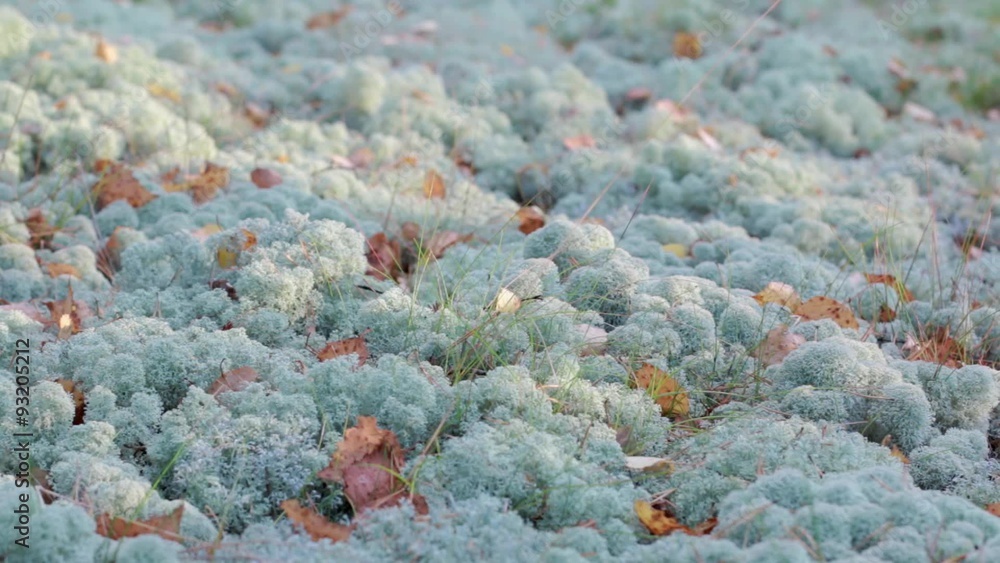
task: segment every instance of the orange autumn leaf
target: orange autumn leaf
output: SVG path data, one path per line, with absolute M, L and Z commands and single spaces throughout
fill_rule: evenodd
M 702 55 L 702 46 L 696 34 L 685 32 L 679 32 L 674 36 L 673 43 L 673 52 L 675 56 L 683 58 L 696 59 Z
M 436 170 L 428 170 L 425 175 L 423 185 L 423 194 L 426 199 L 443 199 L 446 195 L 446 190 L 443 177 Z
M 366 332 L 358 336 L 327 343 L 320 351 L 315 353 L 316 357 L 322 362 L 337 357 L 353 354 L 358 356 L 358 366 L 363 365 L 369 357 L 369 353 L 365 337 Z
M 397 437 L 392 431 L 379 428 L 375 417 L 359 416 L 355 426 L 346 430 L 327 466 L 317 474 L 320 479 L 343 484 L 345 494 L 357 514 L 366 509 L 393 506 L 408 497 L 420 513 L 427 514 L 426 501 L 418 495 L 410 495 L 406 483 L 398 478 L 405 463 L 405 456 Z
M 50 263 L 46 265 L 49 276 L 54 278 L 63 275 L 69 275 L 78 279 L 80 279 L 81 275 L 77 268 L 69 264 L 59 263 Z
M 163 98 L 175 103 L 180 103 L 182 100 L 180 93 L 177 91 L 156 83 L 152 83 L 145 86 L 150 95 L 156 97 Z
M 985 506 L 984 509 L 988 512 L 994 516 L 1000 517 L 1000 502 L 992 503 Z
M 61 385 L 65 391 L 71 395 L 73 399 L 75 409 L 73 425 L 80 425 L 84 423 L 85 409 L 85 395 L 73 380 L 59 378 L 54 381 Z
M 244 366 L 224 373 L 212 383 L 207 392 L 214 396 L 231 391 L 240 391 L 259 379 L 259 374 L 253 367 Z
M 773 281 L 767 284 L 764 289 L 752 297 L 762 306 L 768 303 L 775 303 L 789 308 L 794 311 L 802 302 L 794 287 L 784 283 Z
M 312 509 L 301 506 L 298 500 L 290 499 L 282 502 L 280 506 L 291 522 L 303 528 L 315 542 L 326 538 L 335 543 L 346 540 L 350 537 L 353 527 L 332 522 Z
M 906 464 L 910 464 L 909 458 L 900 450 L 898 446 L 894 444 L 891 448 L 890 453 L 891 456 L 899 459 L 902 463 Z
M 124 164 L 116 163 L 108 163 L 101 166 L 104 173 L 100 180 L 93 186 L 92 193 L 97 199 L 97 209 L 100 210 L 118 200 L 124 200 L 134 208 L 140 208 L 157 197 L 145 189 Z
M 582 148 L 592 148 L 596 146 L 596 141 L 589 135 L 584 134 L 580 135 L 563 138 L 563 145 L 568 149 L 572 151 L 578 150 Z
M 545 225 L 545 219 L 543 214 L 534 207 L 522 207 L 517 211 L 516 216 L 519 222 L 518 230 L 524 234 L 529 234 L 541 228 Z
M 103 38 L 99 38 L 95 50 L 95 56 L 102 61 L 113 65 L 118 59 L 118 54 L 117 49 L 114 45 L 107 43 Z
M 328 11 L 315 14 L 308 19 L 306 23 L 306 29 L 311 30 L 328 28 L 334 26 L 344 19 L 353 9 L 349 4 L 336 10 Z
M 824 296 L 816 296 L 803 303 L 794 309 L 794 314 L 799 316 L 808 321 L 824 319 L 831 319 L 835 322 L 842 328 L 849 328 L 856 329 L 860 326 L 854 314 L 848 306 L 834 299 Z
M 112 539 L 129 538 L 147 534 L 155 534 L 166 540 L 180 542 L 182 538 L 179 533 L 180 525 L 183 514 L 184 505 L 182 504 L 168 514 L 154 517 L 144 520 L 128 520 L 103 514 L 96 516 L 96 530 L 99 535 Z
M 666 372 L 649 364 L 644 364 L 635 374 L 637 387 L 646 390 L 654 400 L 661 408 L 663 416 L 671 416 L 684 417 L 689 414 L 690 406 L 688 395 L 677 381 Z
M 261 189 L 268 189 L 277 185 L 281 184 L 283 180 L 280 174 L 272 170 L 264 168 L 255 168 L 251 173 L 250 177 L 255 186 Z
M 202 171 L 198 174 L 187 177 L 184 181 L 177 183 L 173 182 L 177 175 L 174 171 L 170 172 L 169 180 L 163 186 L 167 192 L 189 192 L 195 203 L 201 204 L 214 198 L 218 190 L 228 185 L 230 180 L 230 176 L 228 168 L 216 165 L 207 161 Z

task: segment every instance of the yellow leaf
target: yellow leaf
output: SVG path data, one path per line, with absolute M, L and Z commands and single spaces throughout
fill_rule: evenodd
M 201 241 L 205 241 L 210 236 L 218 233 L 223 231 L 222 227 L 217 224 L 208 224 L 192 232 L 192 235 L 196 238 Z
M 901 451 L 897 445 L 893 445 L 890 452 L 890 455 L 898 459 L 905 464 L 910 464 L 909 458 Z
M 762 306 L 768 303 L 777 303 L 794 311 L 800 306 L 802 302 L 800 297 L 792 286 L 784 283 L 772 281 L 768 283 L 766 287 L 753 297 Z
M 147 90 L 152 96 L 167 99 L 175 103 L 181 103 L 181 96 L 177 91 L 166 87 L 156 83 L 151 83 L 146 86 Z
M 647 529 L 651 533 L 658 536 L 668 535 L 679 530 L 684 530 L 687 528 L 679 523 L 675 518 L 668 515 L 663 511 L 655 509 L 650 503 L 640 500 L 634 501 L 634 509 L 640 521 Z
M 674 36 L 673 45 L 673 52 L 675 56 L 683 58 L 696 59 L 702 55 L 702 47 L 696 34 L 685 32 L 679 32 Z
M 229 269 L 235 266 L 239 254 L 225 248 L 220 248 L 217 252 L 217 260 L 220 267 L 224 269 Z
M 663 416 L 686 417 L 690 411 L 690 404 L 688 396 L 677 380 L 672 377 L 666 372 L 649 364 L 644 364 L 635 374 L 638 388 L 645 389 L 661 408 Z
M 509 57 L 514 56 L 515 52 L 514 48 L 507 44 L 500 44 L 500 51 L 502 55 Z
M 668 244 L 663 244 L 663 250 L 680 258 L 684 258 L 688 256 L 688 251 L 686 246 L 682 244 L 676 243 L 672 243 Z

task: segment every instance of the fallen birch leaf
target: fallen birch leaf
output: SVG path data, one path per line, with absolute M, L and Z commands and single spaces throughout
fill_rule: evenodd
M 358 366 L 363 365 L 369 357 L 369 353 L 365 337 L 365 333 L 358 336 L 327 343 L 320 351 L 315 354 L 318 360 L 322 362 L 337 357 L 353 354 L 358 355 Z
M 344 19 L 353 9 L 349 4 L 343 7 L 335 10 L 318 13 L 310 17 L 306 23 L 306 29 L 310 30 L 325 29 L 334 26 Z
M 675 34 L 673 41 L 673 51 L 674 55 L 681 58 L 698 59 L 702 54 L 702 46 L 696 34 L 685 32 L 679 32 Z
M 391 239 L 383 232 L 378 232 L 367 240 L 368 249 L 366 256 L 369 266 L 365 273 L 381 280 L 395 279 L 397 275 L 402 274 L 402 249 L 398 241 Z
M 424 244 L 427 251 L 436 258 L 440 258 L 447 249 L 459 243 L 467 242 L 473 239 L 475 235 L 469 234 L 462 235 L 454 231 L 437 231 Z
M 687 531 L 691 529 L 683 525 L 675 518 L 669 515 L 664 511 L 656 509 L 649 503 L 645 501 L 638 500 L 634 502 L 634 509 L 636 514 L 640 521 L 651 534 L 658 536 L 663 536 L 668 535 L 677 531 Z
M 580 135 L 563 138 L 563 144 L 568 150 L 575 151 L 584 148 L 592 148 L 596 146 L 596 141 L 589 135 L 583 134 Z
M 92 193 L 97 199 L 97 209 L 100 210 L 118 200 L 124 200 L 134 208 L 140 208 L 157 197 L 146 190 L 125 165 L 118 163 L 110 163 L 106 165 L 106 171 L 100 179 L 95 184 L 92 189 Z
M 54 381 L 61 385 L 65 391 L 71 395 L 73 400 L 75 410 L 74 414 L 73 425 L 80 425 L 84 423 L 86 403 L 84 394 L 74 381 L 61 378 Z
M 587 324 L 577 324 L 574 328 L 583 338 L 583 344 L 579 353 L 583 356 L 602 355 L 606 349 L 607 345 L 607 333 L 604 329 Z
M 793 313 L 806 320 L 832 319 L 835 322 L 842 328 L 849 328 L 856 329 L 860 326 L 854 314 L 848 306 L 834 299 L 824 296 L 816 296 L 803 303 L 794 309 Z
M 664 251 L 680 258 L 684 258 L 688 256 L 688 250 L 686 246 L 682 244 L 676 243 L 669 243 L 662 246 Z
M 80 279 L 81 276 L 77 268 L 69 264 L 59 263 L 50 263 L 45 266 L 50 277 L 55 278 L 62 275 L 68 275 L 78 279 Z
M 109 64 L 114 64 L 118 59 L 118 55 L 117 48 L 113 45 L 107 42 L 102 38 L 98 38 L 97 44 L 95 48 L 95 56 L 102 61 Z

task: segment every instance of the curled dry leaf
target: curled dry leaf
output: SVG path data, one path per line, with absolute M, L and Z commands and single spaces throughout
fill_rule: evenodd
M 834 299 L 824 296 L 816 296 L 803 303 L 794 309 L 793 313 L 808 321 L 824 319 L 831 319 L 835 322 L 842 328 L 849 328 L 856 329 L 860 326 L 854 314 L 848 306 Z
M 184 505 L 182 504 L 168 514 L 154 517 L 143 520 L 129 520 L 104 514 L 98 515 L 96 519 L 96 531 L 99 535 L 112 539 L 128 538 L 148 534 L 155 534 L 166 540 L 180 542 L 182 539 L 179 533 Z
M 652 90 L 647 87 L 633 87 L 628 90 L 625 95 L 625 99 L 632 102 L 642 102 L 647 101 L 651 98 L 653 94 Z
M 72 284 L 69 284 L 66 298 L 59 301 L 48 301 L 44 303 L 49 310 L 51 319 L 44 324 L 48 326 L 58 326 L 57 338 L 61 340 L 69 338 L 73 334 L 80 332 L 82 319 L 90 316 L 90 308 L 82 301 L 74 300 Z
M 492 307 L 495 312 L 502 313 L 513 313 L 520 309 L 522 303 L 520 298 L 514 293 L 507 288 L 501 287 L 493 301 Z
M 648 472 L 652 472 L 667 475 L 672 474 L 674 470 L 674 463 L 670 460 L 663 458 L 643 456 L 626 456 L 626 469 Z
M 314 355 L 322 362 L 337 357 L 353 354 L 358 356 L 358 366 L 363 365 L 369 357 L 369 353 L 365 337 L 365 333 L 358 336 L 327 343 L 320 351 Z
M 446 195 L 446 190 L 443 177 L 436 170 L 428 170 L 425 174 L 423 185 L 423 194 L 426 199 L 443 199 Z
M 640 521 L 651 534 L 658 536 L 668 535 L 677 531 L 687 531 L 691 529 L 683 525 L 675 518 L 663 511 L 655 508 L 649 503 L 645 501 L 638 500 L 634 502 L 634 509 L 636 514 Z
M 792 286 L 781 282 L 772 281 L 767 284 L 763 290 L 752 297 L 762 306 L 768 303 L 775 303 L 789 308 L 790 310 L 795 311 L 802 302 L 800 297 Z
M 251 173 L 251 180 L 259 189 L 267 189 L 281 184 L 283 180 L 280 174 L 270 169 L 262 168 L 255 168 Z
M 217 379 L 212 383 L 208 390 L 209 394 L 215 396 L 221 393 L 243 390 L 249 385 L 259 379 L 259 373 L 252 367 L 245 366 L 225 372 Z
M 985 506 L 984 509 L 992 515 L 1000 518 L 1000 502 L 992 503 Z
M 641 368 L 635 372 L 636 384 L 638 388 L 646 390 L 658 405 L 660 405 L 663 416 L 685 417 L 689 414 L 690 406 L 688 395 L 682 388 L 678 381 L 672 377 L 666 372 L 649 364 L 644 364 Z
M 30 233 L 29 245 L 36 250 L 39 249 L 48 248 L 55 233 L 59 232 L 59 229 L 49 224 L 42 212 L 41 208 L 33 208 L 29 213 L 25 221 L 25 225 Z
M 354 527 L 332 522 L 312 509 L 301 506 L 300 501 L 293 499 L 282 501 L 280 506 L 291 522 L 303 528 L 315 542 L 326 538 L 334 542 L 348 540 Z
M 121 266 L 121 255 L 122 247 L 119 236 L 121 231 L 124 227 L 118 225 L 114 230 L 105 243 L 104 247 L 98 252 L 97 256 L 96 267 L 109 281 L 113 281 L 115 272 L 119 270 Z
M 97 209 L 100 210 L 118 200 L 124 200 L 134 208 L 140 208 L 157 197 L 143 187 L 130 170 L 124 164 L 116 163 L 107 163 L 102 166 L 103 175 L 95 184 L 92 189 L 92 193 L 96 198 Z
M 962 366 L 962 361 L 965 356 L 963 346 L 950 336 L 950 327 L 940 327 L 925 337 L 918 340 L 909 335 L 901 351 L 907 352 L 906 361 L 923 361 L 943 365 L 947 367 L 957 368 Z
M 806 342 L 806 340 L 803 336 L 789 332 L 787 325 L 781 325 L 769 331 L 765 339 L 759 345 L 756 349 L 752 351 L 751 356 L 757 358 L 763 365 L 768 366 L 781 363 L 790 353 Z
M 157 83 L 151 83 L 146 86 L 147 90 L 152 96 L 165 99 L 175 103 L 180 103 L 182 100 L 180 93 L 176 90 L 164 86 Z
M 518 229 L 522 234 L 529 234 L 541 228 L 545 225 L 545 217 L 536 207 L 522 207 L 516 212 L 516 216 L 519 222 Z
M 394 279 L 402 272 L 402 250 L 398 241 L 390 239 L 384 232 L 379 232 L 369 238 L 367 242 L 368 250 L 366 254 L 369 266 L 365 273 L 381 280 Z
M 401 472 L 405 463 L 404 452 L 395 434 L 389 430 L 379 428 L 375 417 L 359 416 L 355 426 L 346 430 L 327 467 L 317 473 L 320 479 L 343 484 L 345 494 L 358 514 L 368 509 L 395 505 L 409 497 L 420 513 L 427 514 L 426 502 L 417 495 L 410 496 L 407 491 L 407 484 L 397 477 Z
M 61 385 L 65 391 L 71 395 L 73 400 L 75 409 L 73 425 L 80 425 L 84 423 L 85 411 L 86 405 L 85 396 L 80 387 L 72 380 L 60 378 L 54 381 Z

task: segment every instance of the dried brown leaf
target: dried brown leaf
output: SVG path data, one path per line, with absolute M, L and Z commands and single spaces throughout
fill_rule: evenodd
M 252 367 L 245 366 L 225 372 L 209 386 L 208 393 L 214 396 L 226 392 L 243 390 L 249 385 L 259 379 L 259 373 Z
M 353 7 L 348 4 L 338 9 L 315 14 L 308 19 L 306 25 L 307 30 L 325 29 L 336 25 L 341 21 L 352 11 Z
M 803 336 L 789 332 L 786 325 L 781 325 L 769 331 L 763 342 L 753 351 L 751 355 L 759 360 L 764 366 L 774 365 L 780 363 L 793 351 L 806 342 L 806 340 Z
M 668 373 L 650 364 L 644 364 L 641 368 L 635 372 L 636 384 L 638 388 L 646 390 L 658 405 L 660 405 L 663 416 L 686 417 L 689 413 L 690 405 L 688 396 L 677 380 Z
M 60 378 L 54 381 L 61 385 L 65 391 L 71 395 L 73 400 L 75 409 L 73 425 L 80 425 L 84 423 L 86 403 L 84 394 L 78 385 L 72 380 Z
M 143 187 L 141 183 L 133 176 L 132 171 L 123 164 L 117 163 L 108 163 L 104 168 L 104 174 L 95 184 L 92 189 L 92 193 L 97 199 L 97 209 L 100 210 L 118 200 L 124 200 L 134 208 L 140 208 L 157 197 Z
M 327 343 L 320 351 L 315 354 L 320 361 L 325 361 L 337 357 L 353 354 L 358 356 L 358 366 L 363 365 L 369 357 L 369 353 L 364 333 L 358 336 Z
M 268 189 L 282 183 L 283 179 L 280 174 L 273 170 L 264 168 L 255 168 L 251 173 L 251 180 L 259 189 Z
M 546 223 L 544 215 L 540 211 L 534 207 L 522 207 L 516 212 L 516 216 L 519 222 L 518 230 L 525 234 L 529 234 L 543 227 Z
M 685 32 L 679 32 L 674 36 L 673 43 L 673 52 L 675 56 L 683 58 L 696 59 L 702 55 L 702 46 L 698 37 L 696 34 Z
M 132 521 L 103 514 L 96 516 L 96 530 L 99 535 L 112 539 L 130 538 L 148 534 L 155 534 L 166 540 L 180 542 L 182 538 L 179 533 L 184 505 L 182 504 L 168 514 L 154 517 L 140 521 Z
M 584 148 L 591 148 L 596 147 L 596 142 L 592 136 L 585 134 L 563 138 L 563 146 L 569 150 L 574 151 Z
M 77 268 L 70 264 L 60 263 L 48 263 L 46 266 L 49 276 L 54 278 L 63 275 L 68 275 L 80 279 L 81 277 L 80 273 Z

